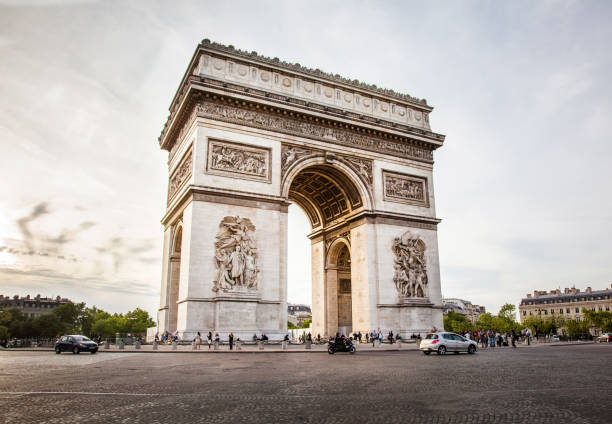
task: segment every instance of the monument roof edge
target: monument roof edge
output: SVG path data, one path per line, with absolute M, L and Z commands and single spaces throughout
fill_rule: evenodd
M 405 93 L 401 93 L 390 89 L 379 87 L 374 84 L 369 84 L 355 79 L 351 80 L 340 75 L 324 71 L 320 69 L 314 69 L 306 67 L 298 63 L 294 63 L 283 61 L 276 57 L 272 58 L 260 54 L 255 51 L 249 52 L 235 48 L 233 45 L 226 45 L 209 40 L 206 37 L 198 46 L 196 53 L 200 50 L 210 50 L 234 56 L 290 71 L 303 74 L 311 77 L 323 79 L 331 82 L 348 86 L 405 102 L 418 107 L 424 108 L 430 111 L 433 110 L 433 106 L 428 105 L 426 99 L 420 99 Z

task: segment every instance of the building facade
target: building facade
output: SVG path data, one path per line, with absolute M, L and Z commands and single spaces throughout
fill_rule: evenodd
M 165 230 L 160 306 L 158 313 L 159 331 L 178 331 L 182 338 L 190 338 L 198 331 L 215 331 L 225 338 L 230 331 L 239 338 L 264 332 L 272 339 L 281 339 L 287 331 L 287 214 L 290 203 L 300 205 L 310 222 L 313 334 L 329 335 L 376 329 L 402 334 L 425 333 L 434 326 L 442 328 L 442 310 L 435 202 L 433 186 L 433 151 L 443 145 L 445 136 L 431 131 L 429 116 L 433 109 L 425 100 L 241 50 L 204 40 L 196 49 L 170 108 L 170 115 L 159 139 L 161 149 L 169 151 L 169 186 L 166 215 L 161 219 Z
M 33 318 L 43 314 L 49 313 L 54 308 L 63 304 L 71 302 L 70 300 L 59 296 L 55 298 L 42 298 L 39 293 L 37 296 L 32 298 L 30 295 L 23 297 L 16 295 L 12 297 L 0 295 L 0 309 L 5 310 L 11 308 L 15 308 L 19 310 L 28 318 Z
M 288 304 L 288 321 L 298 327 L 301 326 L 302 322 L 308 319 L 312 319 L 312 314 L 310 306 L 302 304 Z
M 547 318 L 552 317 L 560 317 L 579 320 L 580 321 L 584 319 L 583 309 L 599 312 L 603 311 L 610 312 L 612 308 L 612 284 L 610 288 L 595 291 L 589 286 L 583 291 L 574 287 L 570 288 L 565 288 L 563 292 L 559 289 L 548 291 L 534 291 L 533 294 L 528 294 L 521 301 L 519 308 L 520 321 L 522 322 L 531 317 Z
M 455 298 L 443 298 L 444 310 L 444 315 L 447 315 L 449 311 L 453 311 L 460 314 L 465 316 L 474 324 L 480 315 L 486 313 L 486 310 L 484 306 L 477 305 L 473 304 L 469 301 L 461 299 Z

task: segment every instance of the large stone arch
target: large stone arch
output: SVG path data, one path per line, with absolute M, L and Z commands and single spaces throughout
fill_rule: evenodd
M 169 183 L 167 211 L 161 222 L 165 227 L 161 298 L 158 319 L 160 330 L 178 331 L 185 338 L 198 332 L 218 331 L 222 338 L 232 331 L 236 337 L 247 338 L 258 332 L 280 340 L 285 334 L 287 322 L 287 208 L 293 202 L 299 205 L 310 219 L 313 292 L 313 334 L 332 335 L 339 328 L 330 320 L 329 297 L 334 277 L 338 281 L 337 248 L 350 257 L 351 327 L 353 331 L 389 330 L 407 337 L 442 325 L 442 308 L 437 245 L 437 224 L 433 188 L 433 151 L 442 145 L 445 136 L 430 131 L 429 118 L 432 108 L 423 100 L 241 51 L 205 40 L 198 47 L 170 107 L 170 115 L 160 137 L 160 146 L 169 152 Z M 169 293 L 180 286 L 179 300 Z M 177 235 L 181 233 L 180 252 L 176 250 Z M 176 263 L 180 282 L 176 282 Z

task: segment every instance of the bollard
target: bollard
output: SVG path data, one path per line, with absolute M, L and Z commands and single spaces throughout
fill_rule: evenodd
M 153 350 L 158 350 L 158 344 L 156 340 L 154 340 L 152 347 Z
M 139 350 L 140 348 L 141 350 L 141 345 L 139 341 L 135 342 L 135 349 Z
M 119 343 L 119 349 L 123 349 L 125 348 L 125 344 L 123 340 L 122 339 Z
M 417 348 L 420 348 L 421 340 L 420 338 L 417 338 L 416 343 Z
M 313 349 L 311 348 L 312 342 L 308 340 L 307 340 L 305 344 L 305 348 L 311 350 L 309 349 Z
M 214 344 L 214 350 L 219 350 L 219 341 L 215 341 Z
M 397 345 L 398 349 L 401 349 L 402 345 L 402 341 L 401 340 L 397 340 Z
M 172 344 L 172 350 L 177 350 L 177 345 L 176 341 L 173 341 Z
M 110 341 L 108 340 L 107 339 L 104 343 L 104 348 L 106 349 L 110 349 Z
M 282 341 L 282 348 L 283 350 L 287 350 L 287 341 Z
M 264 350 L 264 345 L 263 341 L 259 341 L 258 343 L 259 347 L 259 350 Z
M 235 346 L 236 350 L 241 350 L 241 342 L 242 341 L 238 340 L 235 342 Z

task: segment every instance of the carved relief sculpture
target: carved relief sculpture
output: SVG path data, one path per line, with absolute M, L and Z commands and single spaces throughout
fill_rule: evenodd
M 284 176 L 291 165 L 301 158 L 312 154 L 314 150 L 310 149 L 304 148 L 291 145 L 282 144 L 281 149 L 281 177 L 285 177 Z
M 215 240 L 215 256 L 216 278 L 213 282 L 213 291 L 220 292 L 256 290 L 259 270 L 257 264 L 257 249 L 254 238 L 255 227 L 248 218 L 234 217 L 227 216 L 223 219 L 219 226 L 220 228 Z
M 189 179 L 192 173 L 192 152 L 190 149 L 182 161 L 177 167 L 175 171 L 171 174 L 168 190 L 168 203 L 172 199 L 178 190 L 183 184 L 187 180 Z
M 267 181 L 269 181 L 269 150 L 265 149 L 227 142 L 215 140 L 210 140 L 208 150 L 208 170 L 235 177 Z
M 426 245 L 419 237 L 415 237 L 408 231 L 400 237 L 395 238 L 393 244 L 392 249 L 395 256 L 394 261 L 394 282 L 399 294 L 405 297 L 417 297 L 421 298 L 426 297 L 426 288 L 428 283 L 427 270 L 427 266 L 425 256 Z
M 427 179 L 423 177 L 394 173 L 383 171 L 384 193 L 384 199 L 387 201 L 392 201 L 412 204 L 420 206 L 429 207 L 429 200 L 427 184 Z
M 349 162 L 352 166 L 367 183 L 371 186 L 373 177 L 372 172 L 372 161 L 370 160 L 346 156 L 344 159 Z

